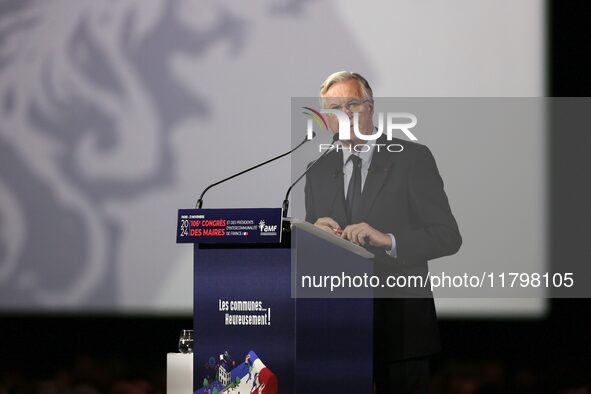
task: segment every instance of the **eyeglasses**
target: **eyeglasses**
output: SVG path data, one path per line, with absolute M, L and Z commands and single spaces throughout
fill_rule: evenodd
M 329 106 L 329 109 L 334 110 L 339 110 L 351 112 L 357 112 L 363 109 L 363 106 L 367 103 L 373 101 L 370 99 L 364 99 L 362 100 L 351 100 L 343 104 L 339 105 L 336 104 L 334 105 Z

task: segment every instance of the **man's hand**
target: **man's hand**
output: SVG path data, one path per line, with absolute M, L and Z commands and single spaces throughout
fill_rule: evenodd
M 340 236 L 342 232 L 342 230 L 339 224 L 333 219 L 329 217 L 322 217 L 317 220 L 314 224 L 318 227 L 326 231 L 336 235 Z
M 365 223 L 359 223 L 347 226 L 342 232 L 341 237 L 361 246 L 368 245 L 381 248 L 388 250 L 392 249 L 392 241 L 389 235 L 383 233 L 377 230 Z

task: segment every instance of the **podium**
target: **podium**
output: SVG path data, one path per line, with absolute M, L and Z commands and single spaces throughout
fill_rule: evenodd
M 347 265 L 357 265 L 366 271 L 371 264 L 368 260 L 322 238 L 303 227 L 281 222 L 280 210 L 278 219 L 266 217 L 265 224 L 279 220 L 275 242 L 261 242 L 260 233 L 237 236 L 239 232 L 255 232 L 253 224 L 263 230 L 260 210 L 179 210 L 177 242 L 194 243 L 194 325 L 195 337 L 193 367 L 194 393 L 249 393 L 253 392 L 274 393 L 338 393 L 343 392 L 372 393 L 373 331 L 373 299 L 319 298 L 298 298 L 298 284 L 294 280 L 298 273 L 298 263 L 318 253 Z M 198 226 L 191 226 L 191 217 L 214 217 L 219 228 L 226 226 L 224 230 L 213 233 L 238 242 L 215 241 L 189 236 L 179 239 L 181 232 L 188 234 Z M 248 222 L 250 216 L 251 227 L 246 229 L 231 224 Z

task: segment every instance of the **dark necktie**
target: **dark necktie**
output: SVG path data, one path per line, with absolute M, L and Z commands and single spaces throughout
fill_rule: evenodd
M 347 162 L 351 161 L 353 165 L 353 169 L 351 178 L 348 185 L 347 192 L 346 200 L 347 204 L 347 213 L 349 224 L 353 224 L 353 220 L 354 220 L 358 211 L 359 206 L 361 198 L 362 187 L 361 168 L 361 160 L 357 155 L 351 154 L 348 159 Z

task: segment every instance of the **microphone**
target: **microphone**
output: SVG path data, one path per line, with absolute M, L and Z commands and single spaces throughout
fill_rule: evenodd
M 301 147 L 304 144 L 309 141 L 306 136 L 302 142 L 301 142 L 294 148 L 289 151 L 272 158 L 266 161 L 251 167 L 240 172 L 225 178 L 206 187 L 201 194 L 196 204 L 196 208 L 201 209 L 203 204 L 203 198 L 206 192 L 211 188 L 234 178 L 251 171 L 257 168 L 279 159 L 285 156 L 290 154 Z M 312 139 L 314 139 L 317 133 L 313 132 Z
M 286 193 L 285 198 L 282 205 L 282 213 L 284 218 L 286 218 L 288 213 L 289 205 L 289 196 L 292 189 L 311 169 L 313 167 L 327 154 L 332 151 L 332 148 L 327 150 L 313 162 L 307 167 L 306 171 L 299 176 L 291 185 L 288 189 Z M 339 137 L 339 133 L 334 133 L 331 146 L 337 141 Z

